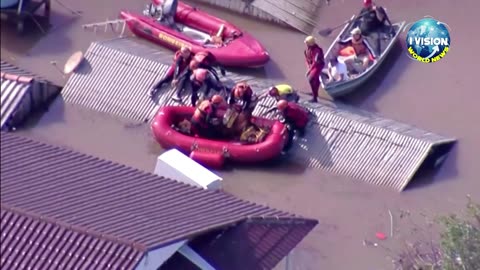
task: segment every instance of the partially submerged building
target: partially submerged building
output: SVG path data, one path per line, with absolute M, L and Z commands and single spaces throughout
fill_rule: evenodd
M 220 191 L 205 190 L 84 154 L 24 138 L 11 133 L 1 133 L 1 255 L 0 269 L 131 269 L 140 270 L 173 269 L 220 269 L 239 270 L 272 269 L 318 224 L 316 220 L 303 218 L 284 212 L 238 199 Z
M 62 88 L 50 82 L 29 72 L 23 70 L 2 60 L 0 68 L 1 72 L 0 76 L 1 88 L 1 118 L 0 127 L 2 131 L 12 130 L 22 124 L 33 114 L 48 107 L 49 104 L 60 92 Z

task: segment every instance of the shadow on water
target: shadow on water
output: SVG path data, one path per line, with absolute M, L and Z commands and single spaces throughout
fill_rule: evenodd
M 46 125 L 54 123 L 64 122 L 65 103 L 62 96 L 58 95 L 57 97 L 53 99 L 49 102 L 42 108 L 36 111 L 21 127 L 25 129 L 31 129 L 41 125 Z
M 435 150 L 438 151 L 438 155 L 433 154 L 429 156 L 421 166 L 413 177 L 410 183 L 406 188 L 405 191 L 413 190 L 425 187 L 438 182 L 452 180 L 457 179 L 458 171 L 457 167 L 458 147 L 453 144 L 447 144 L 438 146 Z M 437 159 L 444 153 L 448 153 L 448 157 L 443 161 L 439 164 L 436 164 Z
M 404 72 L 411 61 L 406 57 L 400 57 L 405 54 L 405 49 L 399 40 L 397 41 L 392 49 L 390 53 L 373 76 L 364 84 L 347 96 L 339 98 L 338 100 L 346 103 L 358 106 L 363 105 L 368 99 L 378 99 L 383 95 L 387 94 L 390 85 L 395 85 L 400 78 L 402 73 Z M 364 108 L 374 112 L 377 111 L 374 107 L 373 103 L 369 102 L 371 105 Z M 378 91 L 383 82 L 386 82 L 387 86 Z M 395 70 L 394 66 L 398 66 Z M 394 71 L 395 74 L 390 74 Z M 386 80 L 387 76 L 389 80 Z
M 295 175 L 298 174 L 302 174 L 306 171 L 307 167 L 306 163 L 294 159 L 294 155 L 288 154 L 277 158 L 270 161 L 263 162 L 260 164 L 251 165 L 243 164 L 228 163 L 223 170 L 224 171 L 232 172 L 237 170 L 242 171 L 242 170 L 249 171 L 260 171 L 272 173 L 277 174 L 291 174 Z
M 31 19 L 25 19 L 24 33 L 18 33 L 17 30 L 16 23 L 12 20 L 2 17 L 1 24 L 2 22 L 1 33 L 1 47 L 10 52 L 21 55 L 27 54 L 41 39 L 46 37 L 60 27 L 63 27 L 74 22 L 79 17 L 66 16 L 53 9 L 50 12 L 50 20 L 48 20 L 44 17 L 40 16 L 34 16 L 35 20 Z M 64 35 L 60 35 L 55 41 L 55 44 L 48 44 L 48 46 L 44 46 L 40 53 L 55 54 L 62 50 L 66 51 L 70 49 L 72 41 Z M 38 25 L 34 22 L 38 22 Z M 40 52 L 34 52 L 38 54 Z

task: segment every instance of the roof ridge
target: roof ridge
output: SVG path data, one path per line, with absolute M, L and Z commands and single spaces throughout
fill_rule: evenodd
M 98 232 L 94 230 L 84 228 L 80 226 L 72 225 L 68 223 L 52 218 L 43 216 L 39 214 L 16 207 L 11 206 L 4 202 L 0 202 L 1 209 L 34 219 L 35 220 L 52 224 L 59 226 L 78 233 L 83 234 L 89 235 L 99 239 L 103 239 L 108 241 L 117 243 L 122 245 L 129 246 L 136 250 L 143 252 L 147 252 L 147 246 L 134 242 L 114 237 L 110 235 Z
M 0 74 L 1 78 L 4 79 L 12 81 L 16 81 L 21 83 L 25 83 L 26 84 L 31 82 L 35 79 L 34 78 L 30 76 L 18 75 L 2 71 Z

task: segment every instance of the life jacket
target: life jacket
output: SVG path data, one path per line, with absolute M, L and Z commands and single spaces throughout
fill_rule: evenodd
M 293 102 L 289 102 L 287 107 L 284 111 L 284 116 L 287 121 L 292 123 L 298 128 L 302 128 L 306 126 L 309 120 L 308 113 L 304 108 L 297 104 Z
M 188 66 L 193 56 L 191 52 L 187 59 L 185 59 L 182 55 L 180 50 L 179 50 L 175 52 L 174 57 L 174 63 L 176 63 L 179 58 L 182 58 L 180 69 L 181 70 L 182 70 Z
M 356 42 L 353 38 L 351 42 L 351 43 L 354 50 L 357 55 L 364 55 L 368 54 L 368 49 L 364 42 L 363 38 L 362 38 L 357 41 Z
M 277 89 L 280 96 L 291 94 L 294 92 L 292 87 L 290 85 L 284 84 L 279 84 L 281 85 L 276 85 L 275 88 Z
M 355 50 L 352 46 L 348 46 L 346 47 L 345 47 L 339 51 L 338 55 L 341 56 L 347 57 L 355 55 Z
M 208 52 L 199 52 L 195 54 L 193 58 L 196 61 L 201 64 L 207 64 Z

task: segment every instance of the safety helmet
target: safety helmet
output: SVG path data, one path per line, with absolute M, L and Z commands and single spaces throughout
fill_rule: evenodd
M 218 95 L 214 95 L 211 99 L 211 101 L 213 104 L 217 104 L 217 105 L 222 103 L 224 100 L 222 96 Z
M 195 69 L 193 73 L 194 75 L 195 80 L 199 81 L 200 82 L 204 82 L 207 76 L 208 72 L 206 69 L 198 68 L 196 69 Z
M 191 61 L 190 60 L 189 68 L 192 70 L 194 70 L 198 68 L 200 63 L 194 59 Z
M 186 46 L 182 46 L 180 50 L 181 53 L 190 53 L 191 51 L 190 47 Z
M 355 27 L 357 28 L 352 29 L 350 33 L 351 33 L 351 35 L 361 34 L 359 35 L 363 34 L 362 33 L 361 29 L 359 27 Z
M 304 43 L 308 45 L 309 46 L 310 46 L 316 43 L 316 41 L 314 37 L 312 36 L 307 36 L 304 41 Z
M 234 92 L 235 97 L 240 98 L 244 94 L 248 87 L 248 85 L 244 82 L 240 82 L 235 85 Z
M 195 54 L 194 59 L 195 60 L 199 62 L 200 63 L 202 63 L 207 58 L 208 54 L 207 52 L 199 52 Z
M 363 0 L 363 3 L 365 7 L 367 7 L 373 4 L 372 1 L 373 0 Z
M 275 97 L 279 95 L 279 93 L 278 89 L 274 86 L 273 86 L 269 88 L 269 95 Z
M 279 102 L 278 100 L 277 106 L 278 110 L 282 111 L 286 109 L 288 105 L 288 102 L 285 100 L 280 100 Z

